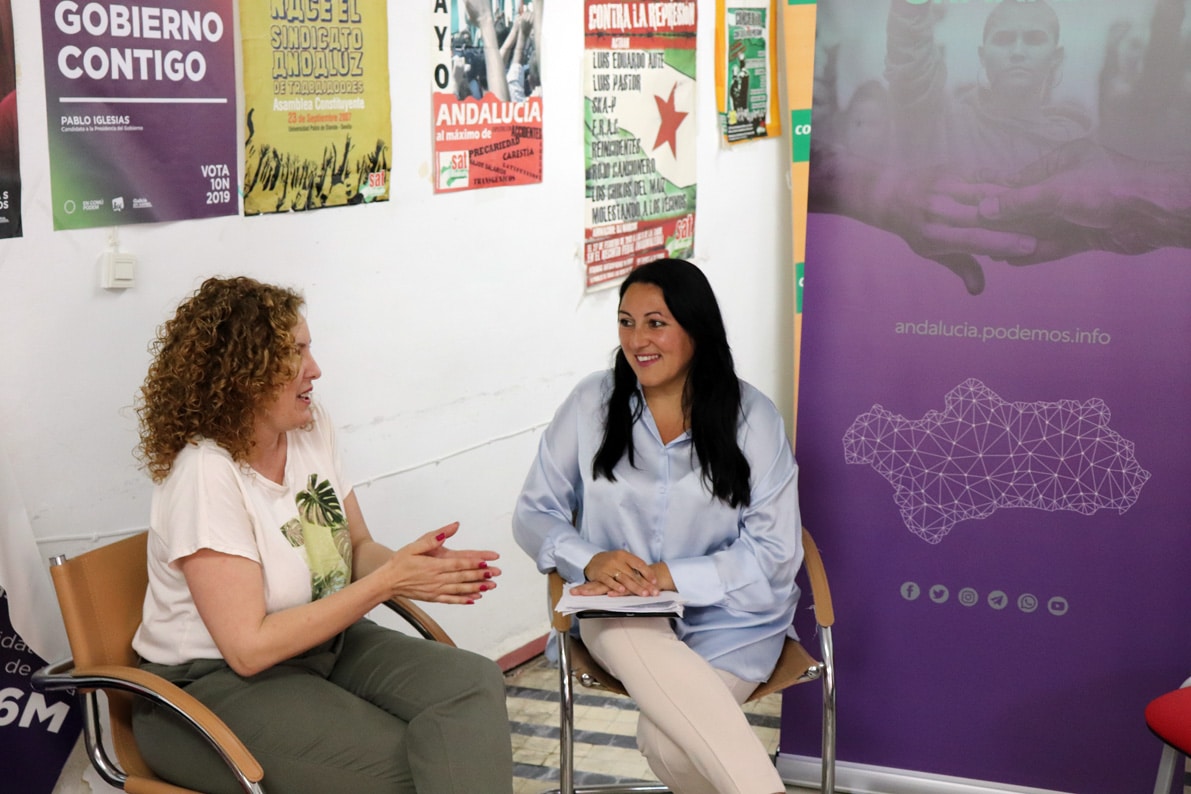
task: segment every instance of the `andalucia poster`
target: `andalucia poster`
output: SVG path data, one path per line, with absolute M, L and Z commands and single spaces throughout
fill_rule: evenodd
M 542 0 L 434 0 L 433 27 L 435 62 L 433 67 L 434 183 L 436 193 L 481 188 L 542 182 L 542 101 L 540 60 Z

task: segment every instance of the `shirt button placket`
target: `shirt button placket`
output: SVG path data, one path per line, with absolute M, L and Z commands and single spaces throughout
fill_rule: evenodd
M 663 534 L 668 511 L 669 495 L 669 488 L 671 477 L 671 451 L 667 448 L 662 451 L 659 461 L 657 497 L 658 508 L 654 524 L 649 541 L 651 550 L 655 560 L 662 560 Z

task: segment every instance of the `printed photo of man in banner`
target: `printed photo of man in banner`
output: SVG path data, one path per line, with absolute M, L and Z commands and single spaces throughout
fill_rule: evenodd
M 236 214 L 238 205 L 234 186 L 236 139 L 232 0 L 178 0 L 166 6 L 68 0 L 42 0 L 41 11 L 54 229 L 62 230 Z
M 1138 254 L 1164 247 L 1191 247 L 1185 171 L 1191 160 L 1191 64 L 1182 32 L 1185 3 L 1157 2 L 1148 18 L 1141 6 L 1125 10 L 1098 0 L 1005 2 L 983 15 L 983 37 L 961 28 L 979 10 L 897 0 L 890 6 L 884 42 L 865 35 L 866 66 L 846 59 L 860 57 L 841 42 L 825 47 L 816 92 L 812 209 L 836 212 L 897 233 L 914 251 L 956 273 L 972 295 L 983 291 L 986 267 L 978 257 L 1019 266 L 1056 261 L 1088 250 Z M 825 13 L 848 8 L 846 0 L 825 4 Z M 1108 180 L 1116 184 L 1109 202 L 1099 188 Z M 872 53 L 887 52 L 884 63 L 871 63 Z M 1062 18 L 1077 11 L 1081 17 L 1063 25 Z
M 849 707 L 840 706 L 839 759 L 846 762 L 1080 794 L 1119 794 L 1152 779 L 1160 748 L 1140 717 L 1147 702 L 1185 680 L 1191 647 L 1185 614 L 1191 591 L 1185 563 L 1191 498 L 1186 397 L 1191 390 L 1191 114 L 1191 22 L 1185 0 L 1044 0 L 941 4 L 908 0 L 825 0 L 819 6 L 797 435 L 804 513 L 832 567 L 837 623 L 838 676 L 849 681 Z M 786 703 L 793 754 L 813 754 L 807 703 L 791 692 Z M 1115 585 L 1145 582 L 1124 600 Z
M 433 20 L 436 55 L 433 77 L 435 192 L 538 183 L 542 181 L 542 118 L 541 29 L 544 0 L 448 0 L 435 0 Z
M 638 265 L 664 257 L 693 257 L 696 198 L 695 106 L 696 86 L 696 2 L 623 3 L 606 0 L 585 0 L 585 146 L 586 150 L 585 259 L 588 289 L 612 286 Z
M 309 210 L 388 200 L 391 147 L 387 9 L 384 0 L 345 0 L 333 3 L 296 3 L 271 0 L 241 0 L 240 13 L 243 47 L 245 99 L 244 210 L 246 215 Z

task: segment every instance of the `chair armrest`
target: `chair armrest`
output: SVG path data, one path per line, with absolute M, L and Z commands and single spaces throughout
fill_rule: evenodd
M 551 622 L 554 629 L 564 633 L 569 632 L 572 624 L 572 615 L 563 615 L 556 611 L 555 607 L 562 596 L 565 582 L 558 572 L 553 570 L 548 573 L 548 594 Z
M 812 593 L 813 604 L 818 625 L 825 627 L 831 627 L 834 623 L 834 611 L 826 573 L 818 548 L 809 532 L 803 527 L 802 536 L 804 551 L 804 566 L 809 580 Z
M 68 689 L 119 690 L 147 698 L 169 709 L 189 723 L 212 745 L 236 775 L 254 784 L 259 783 L 263 777 L 263 769 L 251 753 L 219 717 L 201 702 L 164 678 L 139 668 L 119 665 L 99 665 L 88 667 L 74 667 L 71 658 L 44 667 L 33 674 L 31 682 L 38 689 L 49 691 Z
M 453 647 L 457 646 L 442 627 L 427 613 L 415 604 L 412 600 L 402 597 L 396 597 L 383 604 L 406 621 L 422 636 L 426 639 L 436 641 Z

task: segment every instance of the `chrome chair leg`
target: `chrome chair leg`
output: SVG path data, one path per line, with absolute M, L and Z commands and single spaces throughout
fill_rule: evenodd
M 823 672 L 822 677 L 823 693 L 822 740 L 822 763 L 821 786 L 822 794 L 834 794 L 835 785 L 836 743 L 836 692 L 832 632 L 829 626 L 819 627 Z
M 560 781 L 560 794 L 574 794 L 573 767 L 574 718 L 573 685 L 571 670 L 570 637 L 565 633 L 558 633 L 560 689 L 560 754 L 559 759 Z
M 1154 790 L 1154 794 L 1171 794 L 1176 768 L 1182 756 L 1174 747 L 1164 745 Z M 1181 792 L 1182 785 L 1178 788 Z
M 558 632 L 559 664 L 560 718 L 559 787 L 543 793 L 548 794 L 669 794 L 670 790 L 666 786 L 658 784 L 598 784 L 576 787 L 574 781 L 574 685 L 571 667 L 570 637 L 564 632 Z

